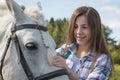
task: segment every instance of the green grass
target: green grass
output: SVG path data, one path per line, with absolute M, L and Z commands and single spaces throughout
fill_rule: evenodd
M 110 80 L 120 80 L 120 64 L 115 64 L 115 68 L 114 77 L 109 79 Z

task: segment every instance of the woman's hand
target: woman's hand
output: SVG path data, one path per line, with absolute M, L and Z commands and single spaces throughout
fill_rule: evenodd
M 58 55 L 60 56 L 55 56 L 53 60 L 53 64 L 54 66 L 67 69 L 68 67 L 65 60 L 62 56 Z
M 62 56 L 58 55 L 60 56 L 55 56 L 53 60 L 53 63 L 52 64 L 57 67 L 63 68 L 67 70 L 69 78 L 71 79 L 69 80 L 79 80 L 77 74 L 71 71 L 71 70 L 67 65 L 65 60 Z

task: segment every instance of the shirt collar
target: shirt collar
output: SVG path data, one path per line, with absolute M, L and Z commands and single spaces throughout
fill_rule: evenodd
M 69 51 L 73 54 L 75 54 L 77 49 L 77 45 L 74 43 L 70 44 L 68 47 Z M 92 58 L 93 58 L 93 54 L 92 50 L 89 50 L 87 55 L 85 56 Z

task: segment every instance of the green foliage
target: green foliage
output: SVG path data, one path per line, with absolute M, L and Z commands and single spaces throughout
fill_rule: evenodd
M 114 50 L 112 53 L 112 58 L 113 56 L 114 63 L 120 64 L 120 51 L 118 50 Z
M 67 19 L 66 18 L 62 19 L 53 20 L 55 19 L 53 18 L 51 18 L 48 25 L 48 30 L 50 34 L 51 34 L 57 45 L 57 47 L 59 47 L 63 44 L 64 44 L 66 37 L 67 37 L 68 25 L 69 24 Z
M 116 40 L 115 42 L 114 38 L 112 38 L 111 39 L 110 34 L 112 34 L 112 31 L 108 26 L 102 25 L 103 26 L 103 30 L 105 37 L 106 40 L 108 44 L 116 45 L 114 44 L 116 44 Z
M 118 45 L 114 45 L 116 46 L 110 49 L 112 53 L 112 58 L 113 56 L 114 63 L 119 64 L 120 64 L 120 42 Z
M 119 64 L 115 64 L 115 69 L 114 76 L 109 79 L 110 80 L 120 80 L 120 65 Z
M 112 30 L 107 26 L 103 25 L 103 29 L 105 36 L 105 38 L 107 42 L 109 48 L 112 55 L 112 57 L 114 61 L 114 63 L 119 64 L 120 64 L 120 55 L 119 57 L 120 51 L 120 44 L 118 45 L 116 45 L 116 42 L 113 37 L 112 39 L 110 36 L 111 33 L 112 35 Z

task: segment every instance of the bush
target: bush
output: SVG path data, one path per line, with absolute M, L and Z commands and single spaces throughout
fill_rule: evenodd
M 115 64 L 115 68 L 114 77 L 110 78 L 109 80 L 120 80 L 120 65 L 119 64 Z
M 120 56 L 120 51 L 119 50 L 115 50 L 112 52 L 112 56 L 115 64 L 120 64 L 120 57 L 119 54 Z

